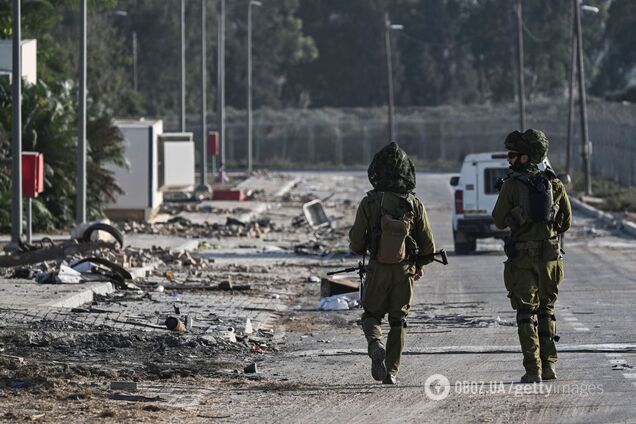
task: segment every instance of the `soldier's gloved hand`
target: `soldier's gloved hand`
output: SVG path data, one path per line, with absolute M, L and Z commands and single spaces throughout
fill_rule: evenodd
M 416 281 L 420 279 L 423 275 L 423 268 L 417 268 L 414 277 L 414 281 Z

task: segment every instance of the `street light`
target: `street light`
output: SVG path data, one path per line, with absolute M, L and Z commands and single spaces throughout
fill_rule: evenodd
M 185 65 L 185 0 L 181 0 L 180 5 L 180 38 L 181 36 L 180 45 L 180 110 L 180 115 L 179 128 L 180 132 L 185 132 L 186 128 L 186 105 L 185 96 L 186 96 Z
M 221 148 L 219 172 L 221 184 L 225 182 L 225 80 L 224 76 L 225 62 L 225 0 L 219 0 L 217 3 L 219 8 L 218 15 L 218 20 L 217 65 L 218 69 L 217 74 L 217 118 Z
M 80 49 L 80 80 L 78 122 L 79 120 L 78 136 L 77 159 L 76 205 L 76 223 L 79 224 L 86 222 L 86 131 L 86 79 L 87 75 L 86 44 L 87 37 L 86 30 L 87 17 L 86 4 L 86 0 L 81 0 L 80 15 L 81 26 Z
M 196 190 L 199 191 L 210 192 L 210 187 L 207 183 L 207 118 L 206 114 L 207 110 L 206 83 L 206 44 L 207 28 L 206 24 L 207 18 L 207 0 L 201 0 L 201 46 L 202 51 L 201 62 L 201 123 L 202 128 L 201 135 L 201 143 L 200 148 L 201 152 L 200 171 L 200 183 Z
M 524 55 L 523 32 L 523 19 L 522 4 L 521 0 L 517 0 L 516 8 L 517 26 L 517 65 L 518 87 L 519 116 L 520 122 L 520 130 L 524 131 L 526 126 L 525 115 L 525 90 L 524 67 Z
M 22 83 L 21 76 L 22 72 L 21 65 L 21 0 L 13 0 L 12 15 L 12 25 L 13 29 L 12 40 L 12 138 L 11 146 L 12 156 L 12 194 L 11 243 L 5 250 L 18 250 L 22 235 L 22 169 L 21 162 L 22 140 L 21 100 Z
M 591 144 L 589 140 L 587 116 L 586 103 L 585 74 L 583 59 L 582 32 L 580 11 L 582 10 L 593 13 L 599 13 L 599 8 L 581 4 L 581 0 L 573 0 L 573 28 L 574 26 L 572 45 L 573 50 L 571 68 L 570 97 L 569 103 L 568 128 L 568 137 L 566 145 L 566 169 L 570 168 L 570 139 L 573 110 L 573 86 L 575 59 L 574 49 L 576 49 L 576 59 L 578 70 L 578 79 L 580 102 L 581 136 L 582 148 L 581 152 L 584 177 L 585 195 L 592 195 L 591 176 Z
M 252 173 L 253 139 L 252 105 L 252 6 L 262 7 L 262 2 L 255 0 L 251 0 L 248 4 L 248 24 L 247 47 L 247 115 L 248 137 L 248 172 Z
M 402 30 L 404 25 L 392 24 L 390 21 L 388 13 L 385 13 L 385 38 L 386 60 L 388 84 L 388 124 L 389 142 L 395 141 L 394 138 L 394 102 L 392 70 L 391 38 L 390 35 L 392 30 Z

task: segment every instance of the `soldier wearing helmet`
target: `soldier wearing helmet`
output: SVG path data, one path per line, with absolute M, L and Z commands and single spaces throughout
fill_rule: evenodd
M 531 129 L 524 132 L 514 131 L 507 136 L 504 143 L 507 150 L 511 170 L 500 186 L 500 192 L 492 214 L 496 226 L 502 229 L 509 227 L 511 236 L 505 241 L 506 261 L 504 265 L 504 283 L 513 308 L 517 314 L 518 334 L 522 352 L 525 372 L 521 379 L 524 384 L 556 379 L 557 343 L 555 307 L 559 285 L 564 278 L 564 267 L 563 252 L 560 248 L 559 236 L 570 228 L 571 220 L 571 207 L 564 185 L 549 168 L 543 171 L 537 166 L 547 155 L 549 143 L 544 133 L 538 130 Z
M 374 379 L 385 384 L 395 384 L 406 336 L 406 320 L 413 292 L 413 283 L 423 275 L 423 266 L 433 261 L 434 241 L 425 209 L 420 200 L 412 193 L 415 188 L 415 169 L 412 161 L 396 143 L 391 143 L 376 153 L 368 170 L 368 177 L 375 190 L 368 192 L 359 205 L 354 223 L 349 233 L 351 251 L 357 254 L 370 256 L 364 288 L 362 303 L 364 310 L 362 317 L 362 328 L 368 343 L 368 353 L 371 360 L 371 372 Z M 381 321 L 387 313 L 390 328 L 385 345 L 382 339 Z

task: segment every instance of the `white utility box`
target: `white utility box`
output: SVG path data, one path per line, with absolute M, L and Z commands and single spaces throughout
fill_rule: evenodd
M 192 133 L 164 133 L 159 136 L 159 145 L 161 161 L 159 171 L 161 180 L 160 184 L 161 190 L 190 189 L 195 183 L 195 147 Z
M 162 120 L 154 121 L 119 120 L 114 122 L 123 135 L 125 147 L 124 155 L 129 165 L 129 169 L 111 165 L 110 169 L 114 172 L 117 183 L 125 194 L 117 196 L 116 201 L 108 206 L 104 213 L 113 220 L 131 219 L 146 220 L 152 217 L 158 210 L 163 200 L 163 195 L 160 189 L 159 162 L 159 137 L 163 131 L 163 124 Z
M 33 39 L 25 39 L 21 41 L 22 76 L 26 84 L 37 84 L 37 40 Z M 12 73 L 13 55 L 12 40 L 0 40 L 0 74 L 7 75 L 11 78 Z

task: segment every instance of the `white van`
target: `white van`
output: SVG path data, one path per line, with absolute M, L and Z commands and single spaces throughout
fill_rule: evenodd
M 506 152 L 491 152 L 487 153 L 470 154 L 465 157 L 459 176 L 453 176 L 450 181 L 451 186 L 455 187 L 454 192 L 454 205 L 452 209 L 452 222 L 455 250 L 456 254 L 467 254 L 476 250 L 476 238 L 487 238 L 491 237 L 502 238 L 508 234 L 509 230 L 499 230 L 494 224 L 491 214 L 497 199 L 498 193 L 496 186 L 497 181 L 505 176 L 508 171 L 509 166 Z

